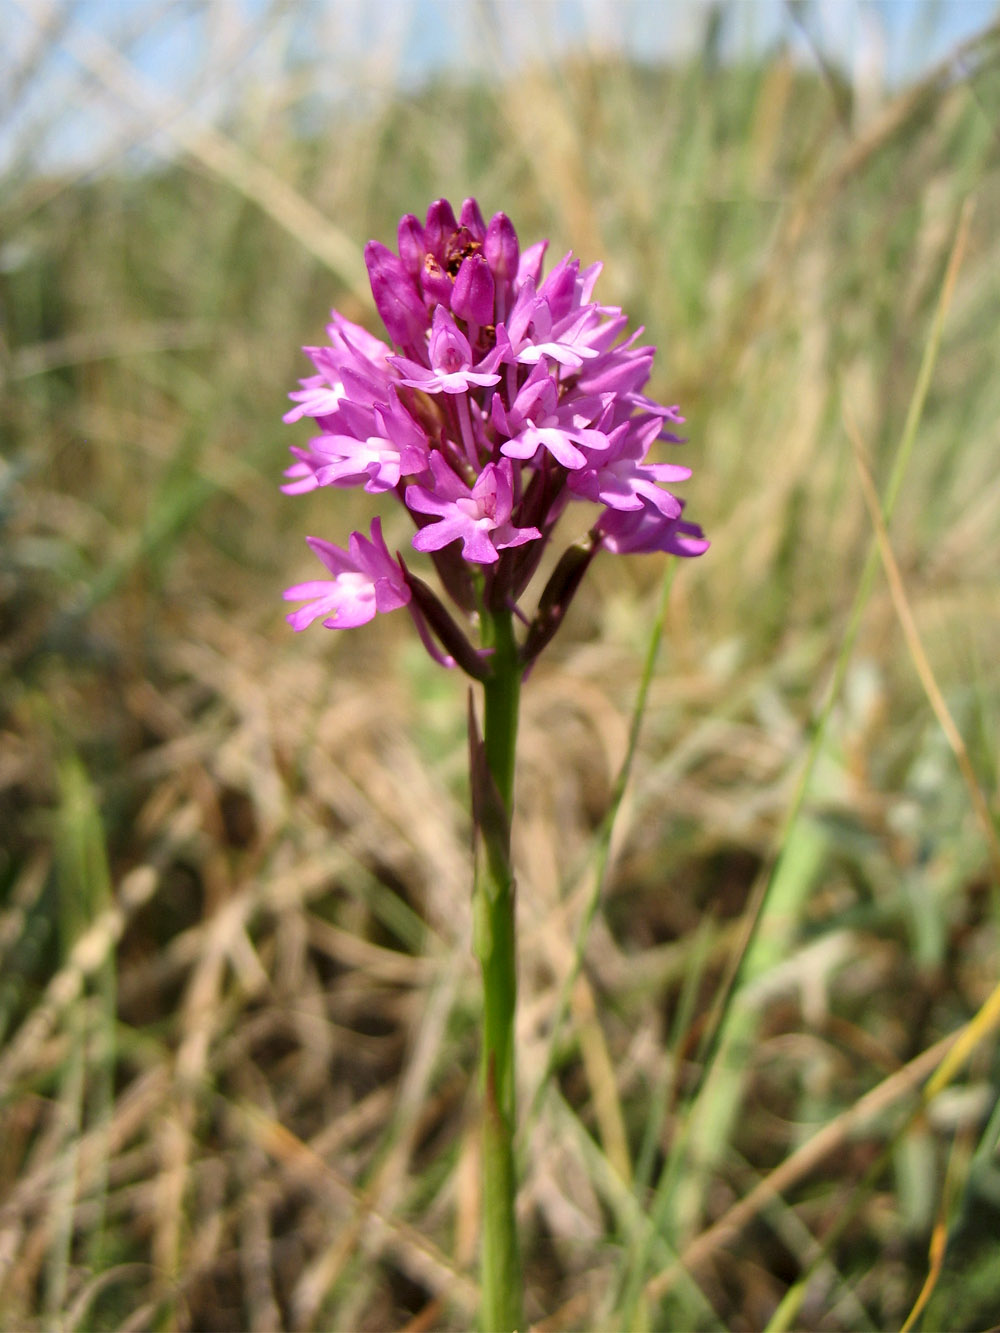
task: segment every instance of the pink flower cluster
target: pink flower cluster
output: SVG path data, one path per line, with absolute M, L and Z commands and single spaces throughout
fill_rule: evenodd
M 475 200 L 468 199 L 457 217 L 445 199 L 431 205 L 424 224 L 409 214 L 399 224 L 397 254 L 374 240 L 364 250 L 374 299 L 393 347 L 333 312 L 326 346 L 305 348 L 316 370 L 291 397 L 296 404 L 284 420 L 312 417 L 318 430 L 306 447 L 295 446 L 285 491 L 296 494 L 322 486 L 361 486 L 372 494 L 392 491 L 416 524 L 412 546 L 432 558 L 445 590 L 467 618 L 485 609 L 514 609 L 535 572 L 556 522 L 571 501 L 598 505 L 588 538 L 560 561 L 542 596 L 522 652 L 527 663 L 551 636 L 595 551 L 700 554 L 709 546 L 698 527 L 681 518 L 683 503 L 664 487 L 691 475 L 686 466 L 646 461 L 656 440 L 679 441 L 670 428 L 683 420 L 675 407 L 663 407 L 643 394 L 656 349 L 624 335 L 627 321 L 621 310 L 591 300 L 600 264 L 584 269 L 569 254 L 542 278 L 546 241 L 521 251 L 514 227 L 502 212 L 486 223 Z M 437 597 L 386 546 L 377 517 L 367 537 L 354 532 L 346 550 L 314 537 L 308 543 L 333 577 L 289 587 L 284 597 L 307 603 L 287 617 L 297 631 L 319 618 L 328 628 L 348 628 L 406 604 L 434 657 L 482 677 L 484 661 Z

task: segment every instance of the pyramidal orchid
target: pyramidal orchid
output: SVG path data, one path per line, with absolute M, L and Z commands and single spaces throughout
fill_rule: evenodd
M 474 944 L 484 977 L 482 1321 L 487 1330 L 523 1327 L 514 1199 L 513 1133 L 515 1120 L 513 1020 L 516 990 L 513 878 L 510 843 L 518 701 L 523 674 L 554 635 L 592 559 L 601 551 L 699 556 L 709 547 L 699 527 L 683 518 L 683 501 L 666 488 L 691 475 L 687 467 L 649 458 L 656 445 L 678 445 L 679 411 L 644 395 L 656 349 L 627 334 L 623 311 L 592 300 L 601 265 L 584 268 L 569 254 L 542 277 L 547 241 L 522 250 L 515 229 L 503 212 L 486 223 L 475 200 L 467 199 L 457 218 L 446 199 L 431 204 L 423 224 L 410 214 L 399 223 L 396 253 L 373 239 L 364 249 L 374 302 L 388 336 L 388 344 L 334 312 L 324 346 L 304 348 L 317 372 L 301 381 L 285 421 L 313 420 L 315 432 L 306 447 L 295 443 L 284 489 L 292 495 L 324 487 L 360 486 L 373 496 L 392 494 L 413 522 L 412 549 L 434 565 L 444 597 L 433 591 L 384 540 L 378 517 L 344 549 L 316 536 L 306 539 L 328 575 L 287 588 L 286 600 L 304 603 L 287 616 L 292 627 L 354 628 L 405 606 L 434 659 L 483 683 L 483 732 L 470 706 L 471 779 L 477 855 L 474 889 Z M 570 506 L 579 506 L 581 538 L 565 551 L 536 597 L 528 593 L 558 523 Z

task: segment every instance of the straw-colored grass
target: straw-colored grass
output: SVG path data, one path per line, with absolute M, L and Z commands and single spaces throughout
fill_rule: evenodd
M 68 84 L 80 112 L 113 107 L 119 148 L 89 173 L 31 170 L 32 120 L 0 194 L 3 434 L 0 491 L 0 1326 L 13 1330 L 468 1329 L 477 1309 L 477 972 L 471 952 L 464 683 L 427 660 L 401 616 L 345 635 L 287 631 L 280 590 L 310 571 L 306 532 L 340 541 L 372 511 L 365 494 L 279 495 L 286 445 L 305 436 L 279 419 L 330 305 L 372 325 L 360 247 L 441 194 L 509 212 L 524 237 L 606 261 L 598 293 L 628 310 L 660 347 L 653 391 L 686 410 L 689 511 L 715 544 L 674 574 L 636 745 L 631 734 L 660 592 L 658 558 L 602 558 L 524 692 L 516 835 L 520 945 L 521 1172 L 528 1315 L 538 1329 L 858 1329 L 990 1327 L 998 1318 L 997 883 L 1000 449 L 1000 36 L 996 27 L 914 85 L 869 104 L 782 54 L 720 64 L 709 51 L 673 70 L 579 51 L 472 82 L 448 74 L 419 93 L 393 92 L 393 58 L 336 64 L 337 5 L 320 44 L 284 59 L 295 27 L 279 6 L 246 32 L 209 5 L 192 89 L 265 52 L 269 78 L 230 78 L 223 119 L 161 93 L 129 52 L 86 33 L 86 7 L 55 19 L 25 4 L 40 33 L 10 87 L 25 98 L 56 44 L 76 62 Z M 502 7 L 481 8 L 476 54 L 505 51 Z M 406 541 L 405 520 L 382 506 L 390 542 Z M 323 102 L 331 69 L 349 96 Z M 75 113 L 65 96 L 48 113 L 54 126 Z

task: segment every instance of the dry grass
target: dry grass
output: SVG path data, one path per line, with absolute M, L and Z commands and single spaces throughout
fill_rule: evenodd
M 676 575 L 632 772 L 601 864 L 657 600 L 657 560 L 597 561 L 591 583 L 525 690 L 518 788 L 522 1217 L 530 1315 L 537 1328 L 875 1329 L 900 1327 L 925 1286 L 925 1327 L 987 1327 L 1000 1304 L 991 1235 L 997 1225 L 996 893 L 982 818 L 996 820 L 1000 590 L 996 576 L 1000 165 L 996 29 L 923 82 L 844 124 L 845 91 L 775 58 L 731 67 L 641 68 L 612 57 L 540 61 L 510 97 L 504 81 L 391 97 L 391 71 L 361 63 L 351 74 L 362 111 L 314 107 L 330 46 L 281 61 L 291 30 L 276 8 L 256 35 L 286 75 L 233 91 L 224 127 L 164 102 L 120 50 L 84 38 L 80 14 L 42 29 L 84 63 L 78 95 L 120 108 L 123 145 L 172 143 L 163 165 L 43 176 L 16 165 L 2 189 L 4 458 L 0 468 L 0 825 L 0 1324 L 19 1329 L 466 1329 L 475 1317 L 477 972 L 471 955 L 464 684 L 429 662 L 393 618 L 352 635 L 288 634 L 279 591 L 307 568 L 306 531 L 339 540 L 368 512 L 364 495 L 291 501 L 276 492 L 290 431 L 279 414 L 330 303 L 370 320 L 358 277 L 359 245 L 438 194 L 474 194 L 560 247 L 606 258 L 601 292 L 643 320 L 662 349 L 656 392 L 686 407 L 691 511 L 715 540 L 710 555 Z M 871 486 L 892 522 L 872 524 L 844 423 L 847 411 L 870 455 Z M 205 48 L 202 77 L 237 59 L 249 34 L 217 28 Z M 967 788 L 921 679 L 961 740 Z M 863 575 L 877 530 L 893 583 Z

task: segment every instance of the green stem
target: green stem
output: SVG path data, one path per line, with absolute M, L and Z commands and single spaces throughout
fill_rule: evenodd
M 474 890 L 475 948 L 482 967 L 484 991 L 482 1056 L 483 1126 L 482 1149 L 483 1194 L 482 1285 L 482 1326 L 486 1333 L 510 1333 L 522 1327 L 522 1290 L 514 1205 L 516 1187 L 512 1140 L 516 1121 L 514 1031 L 516 996 L 516 959 L 514 881 L 510 857 L 509 831 L 512 808 L 521 666 L 518 661 L 511 614 L 504 610 L 484 614 L 484 641 L 494 649 L 491 675 L 484 685 L 484 745 L 486 761 L 505 813 L 501 831 L 480 829 Z

